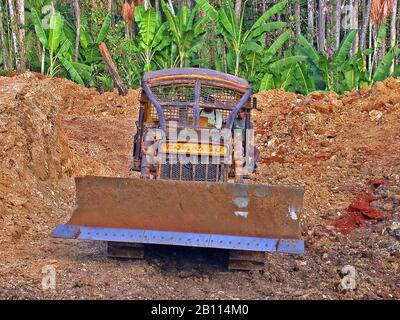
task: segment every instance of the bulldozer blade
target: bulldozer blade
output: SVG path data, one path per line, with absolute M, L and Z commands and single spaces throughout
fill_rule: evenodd
M 85 176 L 76 178 L 76 208 L 67 224 L 57 226 L 52 233 L 52 237 L 150 244 L 159 244 L 256 251 L 275 251 L 293 253 L 304 253 L 304 243 L 300 236 L 299 216 L 302 209 L 304 188 L 281 185 L 266 185 L 222 183 L 188 182 L 164 180 L 142 180 L 131 178 Z

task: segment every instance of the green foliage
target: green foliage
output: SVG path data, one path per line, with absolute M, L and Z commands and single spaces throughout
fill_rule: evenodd
M 105 74 L 103 75 L 96 76 L 97 83 L 96 85 L 98 89 L 102 92 L 107 91 L 112 91 L 114 86 L 113 80 L 110 75 Z
M 309 74 L 316 87 L 312 89 L 343 92 L 344 91 L 359 87 L 360 83 L 360 74 L 362 70 L 362 57 L 356 55 L 350 58 L 350 53 L 352 48 L 352 44 L 357 34 L 357 30 L 352 30 L 345 36 L 337 50 L 336 50 L 331 57 L 327 57 L 317 51 L 308 41 L 304 36 L 300 35 L 298 37 L 298 41 L 299 45 L 296 50 L 307 57 L 307 62 L 310 66 L 310 72 Z
M 95 44 L 99 44 L 104 40 L 111 25 L 111 15 L 112 14 L 108 13 L 104 20 L 100 30 L 95 41 Z
M 371 85 L 376 81 L 380 81 L 390 76 L 390 69 L 395 58 L 400 54 L 400 50 L 396 47 L 392 48 L 383 58 L 381 62 L 376 69 L 372 77 L 369 76 L 365 66 L 365 57 L 374 53 L 372 49 L 365 50 L 364 52 L 358 51 L 355 55 L 350 56 L 353 42 L 357 34 L 357 30 L 351 30 L 344 38 L 333 56 L 328 58 L 320 53 L 308 42 L 304 36 L 298 35 L 298 44 L 297 51 L 307 57 L 307 62 L 311 68 L 311 77 L 316 85 L 316 89 L 321 90 L 329 91 L 333 90 L 339 93 Z M 384 28 L 380 27 L 380 36 L 386 32 Z
M 38 39 L 42 45 L 42 46 L 46 47 L 47 45 L 47 37 L 44 29 L 42 25 L 41 19 L 40 19 L 36 9 L 33 8 L 31 12 L 31 15 L 33 20 L 35 32 L 36 32 Z
M 125 39 L 123 30 L 119 30 L 119 24 L 115 29 L 111 29 L 108 33 L 105 41 L 115 64 L 123 81 L 128 87 L 133 88 L 139 87 L 140 83 L 143 63 L 140 56 L 140 52 L 136 46 L 135 42 L 129 39 Z M 109 89 L 108 82 L 103 81 L 107 74 L 102 64 L 97 65 L 94 77 L 96 78 L 96 86 L 102 91 L 108 91 Z
M 162 8 L 167 20 L 168 29 L 170 33 L 171 39 L 176 46 L 178 55 L 176 59 L 177 63 L 175 63 L 181 67 L 185 67 L 190 65 L 190 58 L 192 58 L 193 54 L 197 53 L 203 44 L 204 36 L 206 33 L 205 25 L 208 21 L 208 17 L 205 17 L 196 21 L 195 16 L 196 18 L 199 6 L 197 4 L 191 12 L 186 6 L 180 8 L 176 15 L 174 15 L 169 6 L 163 1 L 161 1 Z
M 93 8 L 86 2 L 82 2 L 82 13 L 78 62 L 74 62 L 74 48 L 76 32 L 73 10 L 68 2 L 57 3 L 55 7 L 58 11 L 52 13 L 47 6 L 52 4 L 51 0 L 26 0 L 26 11 L 27 29 L 26 44 L 30 67 L 35 70 L 42 69 L 50 76 L 65 76 L 82 85 L 95 86 L 101 91 L 113 90 L 113 82 L 108 73 L 98 48 L 99 42 L 105 42 L 124 82 L 129 87 L 139 87 L 143 72 L 172 67 L 192 67 L 209 68 L 233 74 L 248 79 L 255 91 L 277 88 L 307 94 L 315 90 L 322 91 L 334 90 L 340 93 L 370 85 L 391 75 L 396 76 L 400 75 L 400 66 L 394 66 L 394 72 L 391 73 L 393 62 L 400 53 L 400 49 L 396 47 L 392 48 L 381 58 L 377 53 L 377 48 L 381 46 L 387 35 L 387 24 L 382 24 L 376 32 L 375 52 L 371 49 L 353 54 L 352 47 L 358 31 L 352 30 L 344 36 L 338 49 L 332 54 L 326 55 L 321 53 L 300 33 L 295 40 L 290 26 L 294 25 L 294 17 L 284 21 L 277 20 L 277 16 L 285 13 L 289 0 L 279 1 L 257 17 L 245 16 L 246 1 L 243 2 L 242 12 L 238 15 L 233 6 L 233 1 L 210 2 L 206 0 L 198 0 L 192 9 L 182 6 L 174 13 L 164 0 L 160 1 L 161 9 L 158 13 L 152 6 L 147 10 L 142 6 L 136 6 L 135 11 L 133 37 L 125 38 L 126 23 L 117 16 L 116 25 L 111 28 L 111 16 L 105 7 Z M 43 19 L 49 18 L 51 29 L 44 28 Z M 372 59 L 367 71 L 366 58 Z M 122 3 L 120 0 L 117 4 L 117 14 Z
M 87 80 L 87 83 L 92 84 L 91 79 L 92 67 L 79 63 L 72 62 L 72 43 L 66 36 L 64 32 L 64 19 L 60 12 L 54 12 L 51 17 L 50 22 L 50 28 L 47 34 L 43 27 L 42 22 L 36 9 L 32 7 L 31 12 L 32 20 L 34 24 L 34 28 L 38 39 L 43 47 L 44 53 L 46 48 L 49 53 L 47 60 L 47 74 L 52 77 L 63 71 L 74 81 L 82 85 L 85 83 L 83 79 Z
M 227 58 L 228 72 L 238 75 L 241 74 L 240 66 L 244 56 L 255 54 L 259 54 L 263 51 L 263 47 L 265 40 L 265 33 L 286 27 L 286 22 L 266 22 L 272 17 L 282 11 L 288 3 L 288 0 L 284 0 L 274 5 L 258 18 L 251 27 L 245 29 L 243 22 L 244 15 L 243 10 L 238 17 L 231 3 L 227 1 L 218 12 L 205 0 L 197 0 L 198 4 L 208 16 L 217 26 L 218 33 L 223 36 L 224 42 L 228 49 Z
M 161 21 L 161 14 L 152 8 L 145 10 L 142 6 L 135 9 L 135 20 L 138 26 L 138 38 L 135 44 L 135 49 L 139 54 L 144 66 L 142 70 L 147 71 L 153 70 L 156 68 L 155 63 L 155 55 L 160 54 L 163 49 L 168 46 L 171 41 L 167 34 L 167 23 Z
M 390 69 L 392 65 L 395 58 L 400 54 L 400 49 L 397 47 L 393 47 L 395 48 L 390 49 L 388 53 L 384 56 L 381 62 L 377 68 L 373 76 L 373 81 L 382 81 L 388 77 L 390 76 Z
M 50 24 L 50 28 L 49 37 L 47 43 L 47 49 L 51 52 L 49 53 L 54 54 L 58 48 L 60 43 L 61 38 L 63 29 L 63 24 L 62 17 L 60 12 L 55 12 L 51 17 Z

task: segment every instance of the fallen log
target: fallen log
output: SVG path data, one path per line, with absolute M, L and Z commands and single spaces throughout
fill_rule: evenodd
M 101 55 L 102 55 L 104 60 L 108 67 L 110 73 L 114 81 L 114 83 L 118 90 L 120 96 L 124 96 L 126 95 L 128 91 L 126 87 L 123 83 L 115 65 L 112 60 L 111 56 L 104 42 L 99 43 L 99 48 Z

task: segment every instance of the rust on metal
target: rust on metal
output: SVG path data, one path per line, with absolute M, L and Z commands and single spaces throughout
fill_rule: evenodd
M 196 75 L 183 75 L 177 76 L 173 75 L 175 76 L 166 76 L 151 80 L 148 81 L 149 85 L 154 85 L 164 81 L 169 82 L 172 80 L 185 79 L 199 79 L 209 81 L 215 81 L 213 82 L 219 81 L 217 82 L 226 87 L 227 87 L 240 90 L 244 92 L 248 89 L 248 86 L 238 85 L 237 83 L 227 80 L 223 79 L 204 76 Z
M 196 68 L 174 68 L 170 69 L 166 69 L 150 72 L 145 73 L 143 77 L 143 81 L 151 85 L 157 84 L 161 82 L 169 82 L 174 81 L 178 82 L 184 80 L 184 81 L 194 79 L 199 79 L 210 82 L 219 83 L 224 86 L 231 86 L 235 89 L 239 89 L 243 92 L 250 88 L 249 83 L 245 80 L 241 78 L 228 74 L 223 73 L 218 71 L 208 69 Z
M 81 232 L 79 228 L 78 228 L 74 234 L 74 238 L 77 239 L 79 236 Z
M 76 178 L 77 206 L 68 224 L 73 225 L 112 228 L 121 228 L 202 233 L 290 239 L 300 239 L 300 232 L 298 220 L 292 220 L 289 209 L 296 210 L 299 215 L 302 208 L 303 194 L 303 188 L 288 186 L 254 185 L 237 185 L 225 183 L 213 183 L 191 182 L 160 180 L 142 180 L 131 178 L 101 177 L 88 176 Z

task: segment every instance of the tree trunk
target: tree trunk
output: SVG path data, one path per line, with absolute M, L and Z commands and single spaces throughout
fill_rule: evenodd
M 173 5 L 172 0 L 168 0 L 168 1 L 171 11 L 175 17 L 175 11 Z
M 359 2 L 358 0 L 354 0 L 354 4 L 353 21 L 353 29 L 355 29 L 359 30 L 358 12 L 359 10 Z M 353 43 L 353 54 L 356 54 L 359 48 L 359 40 L 358 36 L 356 36 Z
M 308 38 L 312 44 L 315 35 L 314 26 L 314 14 L 315 4 L 314 0 L 307 0 L 307 8 L 308 12 L 307 21 L 307 32 Z
M 11 71 L 13 68 L 13 43 L 12 38 L 11 25 L 9 20 L 8 19 L 6 26 L 7 32 L 6 30 L 7 41 L 8 59 L 8 66 Z M 4 4 L 7 6 L 7 3 Z
M 217 49 L 216 44 L 216 39 L 215 26 L 213 25 L 211 26 L 210 35 L 211 42 L 210 45 L 210 68 L 215 68 L 215 58 L 216 60 L 215 54 Z
M 333 54 L 335 47 L 335 12 L 333 4 L 332 5 L 333 1 L 327 0 L 325 0 L 325 36 L 325 51 L 328 56 L 330 56 Z
M 326 34 L 325 30 L 326 24 L 326 17 L 325 8 L 326 4 L 325 1 L 327 0 L 319 0 L 319 5 L 318 34 L 318 48 L 320 52 L 325 53 L 326 39 Z
M 385 36 L 382 40 L 382 42 L 380 50 L 377 61 L 377 67 L 379 64 L 382 60 L 386 53 L 387 41 L 387 36 Z
M 41 72 L 44 76 L 45 70 L 45 56 L 46 50 L 45 46 L 42 46 L 41 61 Z
M 337 0 L 336 2 L 335 15 L 335 49 L 338 49 L 340 45 L 340 40 L 341 22 L 341 0 Z
M 115 12 L 114 0 L 108 0 L 108 12 L 111 13 L 111 26 L 114 27 L 115 25 L 115 17 L 114 10 Z
M 263 45 L 264 48 L 267 48 L 268 40 L 268 33 L 265 33 Z M 262 5 L 262 9 L 264 13 L 267 9 L 267 0 L 263 0 Z
M 155 0 L 155 8 L 158 13 L 160 10 L 160 0 Z
M 365 9 L 364 7 L 362 25 L 361 29 L 360 42 L 360 48 L 361 50 L 365 50 L 366 49 L 366 45 L 367 33 L 369 25 L 370 18 L 371 4 L 372 0 L 367 0 L 367 3 Z
M 74 61 L 77 62 L 78 62 L 79 56 L 79 52 L 80 34 L 81 24 L 80 9 L 79 0 L 73 0 L 73 2 L 75 17 L 76 33 L 75 44 Z
M 235 10 L 238 21 L 240 21 L 240 17 L 242 9 L 242 0 L 235 0 Z
M 18 71 L 20 68 L 20 64 L 19 53 L 17 37 L 18 31 L 15 10 L 15 8 L 13 0 L 8 0 L 8 8 L 11 26 L 11 31 L 13 48 L 14 52 L 15 66 Z
M 295 7 L 295 24 L 296 34 L 300 34 L 301 32 L 301 13 L 300 0 L 296 0 Z
M 8 70 L 8 65 L 7 54 L 5 38 L 3 23 L 3 13 L 2 2 L 0 2 L 0 33 L 1 51 L 2 56 L 3 68 L 4 70 Z
M 391 48 L 395 46 L 396 46 L 396 25 L 397 7 L 398 1 L 396 0 L 392 0 L 392 12 L 391 17 L 390 36 L 390 46 Z
M 372 42 L 373 30 L 371 21 L 369 21 L 368 26 L 369 33 L 368 42 L 368 48 L 372 48 Z M 368 57 L 368 64 L 369 72 L 372 72 L 372 55 L 371 53 Z
M 114 83 L 118 90 L 119 94 L 119 95 L 124 96 L 127 94 L 127 89 L 125 85 L 123 83 L 121 79 L 117 69 L 114 63 L 113 62 L 109 52 L 106 46 L 102 41 L 99 45 L 99 49 L 101 54 L 102 54 L 104 60 L 108 67 L 110 73 L 114 81 Z
M 16 0 L 16 17 L 18 33 L 18 45 L 20 62 L 19 71 L 24 71 L 26 70 L 26 66 L 25 33 L 25 1 L 23 0 Z

